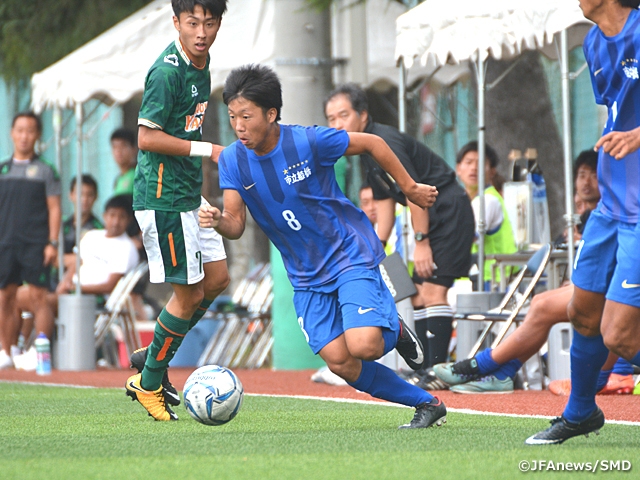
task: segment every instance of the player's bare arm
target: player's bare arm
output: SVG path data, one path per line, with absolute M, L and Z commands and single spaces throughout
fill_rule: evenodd
M 205 206 L 201 207 L 198 214 L 200 226 L 204 228 L 214 228 L 224 237 L 232 240 L 240 238 L 244 230 L 246 222 L 246 207 L 244 202 L 238 192 L 234 190 L 224 190 L 223 197 L 224 209 L 222 213 L 218 208 L 211 206 Z
M 640 148 L 640 127 L 635 128 L 635 129 L 625 132 L 616 131 L 610 132 L 600 138 L 593 149 L 597 151 L 602 147 L 604 151 L 616 159 L 619 160 L 632 153 Z
M 364 133 L 349 132 L 350 143 L 345 153 L 345 155 L 357 155 L 365 153 L 369 154 L 385 171 L 391 175 L 408 199 L 417 205 L 424 208 L 432 206 L 436 199 L 438 192 L 434 186 L 416 183 L 411 177 L 403 166 L 400 161 L 383 139 L 375 135 Z
M 154 129 L 140 125 L 138 131 L 138 148 L 142 150 L 168 155 L 177 156 L 200 156 L 210 158 L 216 163 L 220 153 L 224 147 L 208 142 L 191 141 L 174 137 L 159 129 Z
M 414 260 L 415 271 L 418 275 L 424 278 L 428 278 L 434 275 L 435 265 L 429 239 L 428 237 L 420 241 L 415 241 Z M 424 235 L 429 234 L 429 215 L 428 210 L 422 208 L 411 202 L 407 202 L 411 212 L 411 219 L 414 232 L 420 232 Z

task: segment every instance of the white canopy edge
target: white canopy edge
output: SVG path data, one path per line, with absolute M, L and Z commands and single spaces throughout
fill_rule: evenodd
M 553 52 L 552 42 L 555 34 L 573 25 L 587 23 L 576 0 L 447 0 L 445 9 L 443 1 L 428 0 L 398 17 L 396 24 L 396 43 L 395 60 L 403 59 L 405 67 L 411 68 L 415 62 L 424 67 L 433 68 L 450 63 L 456 64 L 474 59 L 479 52 L 483 61 L 489 56 L 499 60 L 515 56 L 527 49 L 540 49 L 548 53 Z

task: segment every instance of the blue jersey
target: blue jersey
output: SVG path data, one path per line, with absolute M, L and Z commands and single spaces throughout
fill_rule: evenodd
M 238 141 L 223 150 L 219 158 L 220 188 L 237 190 L 246 204 L 252 216 L 280 252 L 293 287 L 299 288 L 319 286 L 334 280 L 342 273 L 359 267 L 375 268 L 385 256 L 381 244 L 365 214 L 347 199 L 337 184 L 333 167 L 348 147 L 349 140 L 347 132 L 323 127 L 305 127 L 281 124 L 278 144 L 269 154 L 260 157 Z
M 623 30 L 615 36 L 606 37 L 596 25 L 590 30 L 583 44 L 585 56 L 588 63 L 596 102 L 608 107 L 608 118 L 604 128 L 603 134 L 613 131 L 629 131 L 640 126 L 640 81 L 639 77 L 640 39 L 640 12 L 634 9 L 630 13 Z M 598 162 L 598 179 L 601 195 L 599 211 L 609 218 L 628 223 L 637 223 L 640 216 L 640 154 L 637 150 L 619 161 L 605 153 L 601 147 Z

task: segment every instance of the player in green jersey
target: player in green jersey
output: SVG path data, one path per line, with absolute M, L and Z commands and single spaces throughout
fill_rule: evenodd
M 173 20 L 179 38 L 170 44 L 158 58 L 148 72 L 138 122 L 138 140 L 139 152 L 134 184 L 134 211 L 142 231 L 144 244 L 148 257 L 151 283 L 169 282 L 173 289 L 173 295 L 158 317 L 153 341 L 149 347 L 134 352 L 130 363 L 140 372 L 126 381 L 126 394 L 140 402 L 153 418 L 160 421 L 177 420 L 177 416 L 167 404 L 178 405 L 181 399 L 167 378 L 167 367 L 186 334 L 201 318 L 217 295 L 225 289 L 229 282 L 225 253 L 221 238 L 213 229 L 199 229 L 197 212 L 202 204 L 207 204 L 200 194 L 202 186 L 202 157 L 216 157 L 222 147 L 202 141 L 202 126 L 210 94 L 209 50 L 215 39 L 227 6 L 227 0 L 172 0 Z

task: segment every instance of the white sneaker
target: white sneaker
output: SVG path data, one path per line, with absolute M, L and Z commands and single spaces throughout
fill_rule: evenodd
M 318 383 L 325 383 L 330 385 L 339 386 L 345 386 L 349 384 L 343 379 L 329 370 L 329 368 L 325 366 L 320 369 L 311 376 L 311 380 Z
M 0 349 L 0 370 L 2 369 L 6 369 L 13 368 L 14 364 L 12 359 L 10 355 L 6 353 L 4 349 Z
M 13 358 L 24 353 L 22 350 L 22 349 L 15 345 L 11 345 L 10 350 L 10 354 L 12 358 Z
M 36 350 L 33 345 L 31 348 L 22 354 L 14 356 L 13 361 L 17 370 L 28 371 L 35 371 L 37 367 L 37 354 Z

